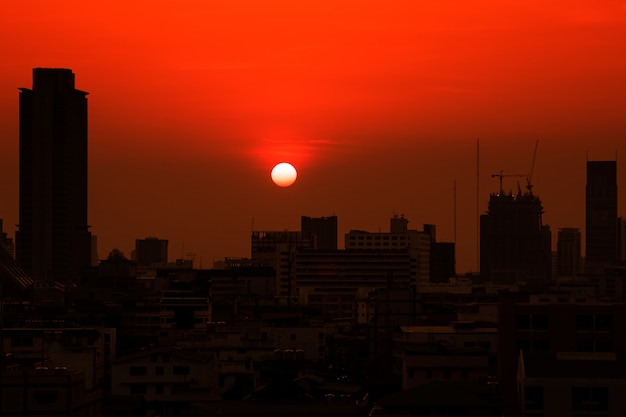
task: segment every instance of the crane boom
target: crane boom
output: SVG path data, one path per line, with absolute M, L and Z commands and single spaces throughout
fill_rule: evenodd
M 530 173 L 527 179 L 527 185 L 526 187 L 531 195 L 532 193 L 532 189 L 533 187 L 532 180 L 535 164 L 539 140 L 537 140 L 535 145 L 531 167 Z
M 503 177 L 528 177 L 527 175 L 523 174 L 503 174 L 503 170 L 500 170 L 500 172 L 495 174 L 490 175 L 492 178 L 497 177 L 499 177 L 499 184 L 500 186 L 499 191 L 501 196 L 503 193 L 503 188 L 502 184 L 503 180 Z

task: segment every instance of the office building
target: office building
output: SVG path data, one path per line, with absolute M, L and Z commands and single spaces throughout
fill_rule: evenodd
M 36 280 L 57 281 L 80 280 L 81 269 L 91 265 L 91 238 L 87 219 L 88 157 L 87 106 L 87 93 L 76 89 L 73 71 L 67 69 L 34 68 L 32 89 L 20 88 L 19 103 L 19 150 L 20 154 L 19 215 L 19 227 L 16 233 L 16 258 L 28 274 Z
M 352 250 L 407 250 L 416 264 L 416 275 L 412 277 L 412 284 L 417 286 L 427 283 L 430 279 L 431 243 L 434 241 L 435 225 L 424 225 L 424 231 L 419 231 L 415 229 L 408 229 L 409 220 L 402 215 L 394 215 L 390 220 L 390 232 L 370 232 L 358 230 L 350 230 L 345 236 L 345 248 Z
M 574 276 L 579 275 L 582 271 L 581 238 L 581 233 L 579 228 L 559 228 L 557 242 L 557 257 L 556 274 L 559 276 Z
M 587 161 L 586 209 L 586 249 L 585 270 L 586 274 L 603 274 L 607 269 L 614 265 L 617 259 L 617 161 Z
M 315 249 L 315 238 L 313 234 L 309 232 L 291 231 L 253 231 L 251 235 L 251 259 L 253 265 L 262 266 L 271 266 L 275 268 L 279 265 L 280 253 L 286 251 L 293 256 L 297 250 L 311 250 Z

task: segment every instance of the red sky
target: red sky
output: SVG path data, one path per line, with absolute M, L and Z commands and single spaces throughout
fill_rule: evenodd
M 192 251 L 205 268 L 222 256 L 249 256 L 249 230 L 298 230 L 301 215 L 316 216 L 338 215 L 341 240 L 348 229 L 387 231 L 390 216 L 404 213 L 413 229 L 432 222 L 438 226 L 438 240 L 451 241 L 454 236 L 453 183 L 457 190 L 457 270 L 476 271 L 476 139 L 481 138 L 479 211 L 486 210 L 489 193 L 499 189 L 495 172 L 529 173 L 535 141 L 539 140 L 533 183 L 545 206 L 544 221 L 555 231 L 560 227 L 584 227 L 585 160 L 618 158 L 618 185 L 626 184 L 622 159 L 626 152 L 626 3 L 622 1 L 422 1 L 414 0 L 366 1 L 191 0 L 174 2 L 109 0 L 52 2 L 38 0 L 0 2 L 0 215 L 9 234 L 18 220 L 18 87 L 30 87 L 33 67 L 65 67 L 76 72 L 76 87 L 89 92 L 90 151 L 90 220 L 103 259 L 116 246 L 129 256 L 135 239 L 153 235 L 170 241 L 171 260 Z M 275 186 L 268 177 L 273 164 L 289 160 L 300 170 L 296 185 L 286 189 Z M 620 190 L 620 215 L 626 205 L 626 194 Z M 516 179 L 507 179 L 504 187 L 516 189 Z

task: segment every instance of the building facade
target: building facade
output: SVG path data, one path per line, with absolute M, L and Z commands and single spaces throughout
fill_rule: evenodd
M 581 233 L 579 228 L 559 228 L 557 243 L 557 257 L 556 274 L 560 276 L 575 276 L 581 274 L 582 270 L 581 239 Z
M 617 256 L 617 161 L 587 161 L 586 209 L 586 250 L 585 271 L 588 275 L 602 273 L 616 262 Z
M 79 280 L 83 268 L 91 265 L 91 238 L 87 218 L 87 178 L 88 170 L 87 93 L 74 88 L 74 73 L 68 69 L 34 68 L 32 89 L 20 88 L 19 147 L 20 151 L 19 228 L 16 234 L 16 259 L 35 280 Z
M 337 248 L 338 235 L 337 228 L 337 216 L 322 217 L 316 218 L 305 216 L 301 216 L 301 231 L 305 234 L 312 234 L 315 239 L 315 249 L 328 250 L 336 250 Z

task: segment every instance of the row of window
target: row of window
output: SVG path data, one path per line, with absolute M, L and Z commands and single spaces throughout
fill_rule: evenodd
M 610 315 L 576 315 L 576 331 L 602 332 L 610 332 L 612 329 L 612 319 Z M 516 316 L 516 330 L 522 330 L 543 331 L 549 329 L 549 316 L 546 314 L 520 314 Z
M 613 352 L 613 345 L 611 340 L 577 340 L 575 351 L 578 352 Z M 522 351 L 527 352 L 550 352 L 550 341 L 545 339 L 538 339 L 526 340 L 522 339 L 516 341 L 516 352 Z
M 571 387 L 571 403 L 572 411 L 608 411 L 609 405 L 609 392 L 607 387 Z M 544 391 L 543 387 L 537 386 L 525 386 L 525 409 L 531 411 L 540 410 L 544 410 Z M 527 417 L 532 414 L 526 413 Z
M 146 366 L 130 366 L 129 369 L 129 375 L 134 376 L 144 376 L 148 375 L 148 370 Z M 172 366 L 172 375 L 190 375 L 190 366 Z M 160 366 L 155 366 L 155 375 L 159 376 L 160 375 L 164 375 L 164 367 Z
M 452 371 L 448 369 L 442 370 L 433 371 L 431 368 L 423 372 L 423 374 L 421 370 L 417 370 L 413 368 L 409 368 L 408 372 L 408 376 L 411 380 L 416 377 L 416 373 L 421 373 L 424 378 L 429 379 L 433 379 L 434 375 L 437 374 L 438 379 L 442 377 L 445 379 L 452 379 Z M 460 370 L 458 373 L 461 379 L 468 379 L 468 370 Z
M 359 240 L 394 240 L 399 240 L 404 241 L 410 239 L 406 236 L 384 235 L 367 235 L 363 236 L 363 235 L 358 236 L 354 235 L 350 235 L 349 238 L 350 241 Z

